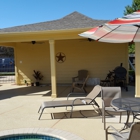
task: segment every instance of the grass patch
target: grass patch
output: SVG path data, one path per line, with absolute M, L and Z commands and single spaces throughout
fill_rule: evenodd
M 15 75 L 15 72 L 0 72 L 0 76 L 6 76 L 11 75 Z

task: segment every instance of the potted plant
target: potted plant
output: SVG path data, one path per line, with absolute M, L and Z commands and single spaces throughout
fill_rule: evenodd
M 31 79 L 31 86 L 34 86 L 34 83 Z
M 35 82 L 36 86 L 39 86 L 40 85 L 39 81 L 43 79 L 43 77 L 40 71 L 36 71 L 34 70 L 33 69 L 34 73 L 33 75 L 36 80 L 36 84 Z

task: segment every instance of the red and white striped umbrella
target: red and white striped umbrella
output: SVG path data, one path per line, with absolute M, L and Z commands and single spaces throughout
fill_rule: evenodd
M 95 40 L 97 40 L 101 42 L 121 43 L 132 42 L 140 42 L 140 11 L 138 11 L 123 17 L 113 20 L 103 25 L 93 28 L 92 29 L 87 31 L 80 34 L 79 35 L 83 37 L 89 38 Z

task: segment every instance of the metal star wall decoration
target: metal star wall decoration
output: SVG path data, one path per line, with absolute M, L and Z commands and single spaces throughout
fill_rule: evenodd
M 64 53 L 60 52 L 56 54 L 56 61 L 59 63 L 63 63 L 66 59 L 66 57 Z

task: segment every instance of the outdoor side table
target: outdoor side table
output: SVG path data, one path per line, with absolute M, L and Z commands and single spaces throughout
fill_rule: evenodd
M 139 113 L 140 113 L 140 98 L 137 98 L 133 97 L 131 98 L 118 98 L 113 100 L 111 104 L 111 105 L 116 107 L 120 109 L 126 110 L 127 112 L 127 118 L 124 128 L 120 131 L 127 129 L 129 126 L 129 117 L 131 112 L 134 116 L 134 112 Z

